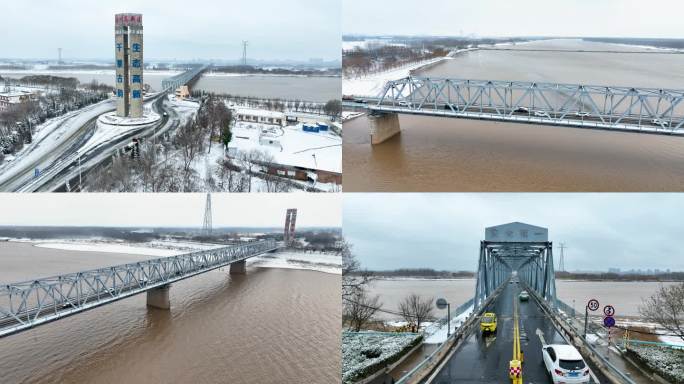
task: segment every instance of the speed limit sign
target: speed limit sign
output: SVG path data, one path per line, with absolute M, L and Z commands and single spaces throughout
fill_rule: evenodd
M 596 299 L 592 299 L 588 301 L 587 308 L 591 310 L 592 311 L 596 311 L 599 307 L 600 306 L 598 301 Z

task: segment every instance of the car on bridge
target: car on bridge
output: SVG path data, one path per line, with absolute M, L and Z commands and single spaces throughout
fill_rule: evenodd
M 571 345 L 555 344 L 542 346 L 542 353 L 543 361 L 547 371 L 552 379 L 553 383 L 566 383 L 570 384 L 579 383 L 587 383 L 591 381 L 590 371 L 577 349 Z
M 529 299 L 529 293 L 527 291 L 523 290 L 519 295 L 519 300 L 522 301 L 528 301 Z
M 485 312 L 482 316 L 480 323 L 480 329 L 483 334 L 490 333 L 495 333 L 497 329 L 497 317 L 495 313 L 489 312 Z

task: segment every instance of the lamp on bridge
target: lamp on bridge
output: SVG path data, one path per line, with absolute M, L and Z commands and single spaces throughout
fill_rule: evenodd
M 447 308 L 447 339 L 450 335 L 450 303 L 448 303 L 444 298 L 440 298 L 436 300 L 436 305 L 438 309 L 442 309 Z

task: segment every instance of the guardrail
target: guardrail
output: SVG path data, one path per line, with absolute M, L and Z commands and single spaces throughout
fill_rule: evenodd
M 435 361 L 437 356 L 446 348 L 451 346 L 451 342 L 457 338 L 461 338 L 467 321 L 464 321 L 461 326 L 442 343 L 425 359 L 396 382 L 396 384 L 407 384 L 412 379 L 427 365 Z M 471 299 L 457 307 L 452 318 L 457 317 L 461 315 L 472 306 L 474 302 L 474 298 Z M 437 322 L 447 322 L 446 317 L 445 317 Z
M 559 308 L 565 308 L 564 313 L 569 309 L 572 311 L 572 307 L 558 299 L 556 299 L 557 310 L 552 310 L 540 296 L 533 290 L 521 282 L 532 296 L 545 313 L 550 314 L 549 318 L 558 324 L 559 331 L 563 331 L 567 337 L 571 337 L 574 342 L 579 343 L 591 353 L 591 358 L 598 359 L 603 366 L 608 370 L 611 376 L 621 380 L 625 383 L 630 384 L 636 384 L 633 380 L 613 364 L 592 345 L 581 337 L 582 331 L 578 329 L 570 322 L 566 321 L 559 316 Z M 561 321 L 564 326 L 569 328 L 569 330 L 561 326 Z

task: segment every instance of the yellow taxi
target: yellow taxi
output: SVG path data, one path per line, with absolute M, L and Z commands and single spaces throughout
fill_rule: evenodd
M 482 315 L 480 323 L 480 328 L 483 333 L 491 332 L 492 333 L 496 332 L 497 326 L 497 318 L 495 313 L 487 312 Z

